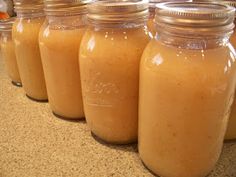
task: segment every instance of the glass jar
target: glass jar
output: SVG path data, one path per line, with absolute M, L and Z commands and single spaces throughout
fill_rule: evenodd
M 154 37 L 156 33 L 155 22 L 154 24 L 155 12 L 155 6 L 163 0 L 150 0 L 149 3 L 149 18 L 147 24 L 148 29 L 151 33 L 153 37 Z
M 156 29 L 154 20 L 155 18 L 155 13 L 156 5 L 159 5 L 157 4 L 162 3 L 170 1 L 171 0 L 149 0 L 149 19 L 147 23 L 148 30 L 150 31 L 153 37 L 156 35 Z M 180 2 L 182 1 L 187 2 L 192 1 L 190 0 L 175 0 L 176 3 L 177 1 Z
M 79 58 L 81 75 L 82 90 L 86 120 L 93 134 L 105 141 L 110 143 L 121 144 L 135 142 L 137 139 L 138 104 L 139 63 L 144 49 L 149 40 L 148 31 L 146 26 L 146 22 L 148 18 L 148 2 L 145 0 L 139 0 L 133 1 L 129 0 L 118 2 L 114 0 L 109 1 L 103 0 L 92 3 L 88 8 L 88 20 L 89 26 L 82 39 Z
M 73 119 L 84 118 L 81 85 L 79 68 L 78 61 L 78 49 L 86 27 L 85 24 L 85 15 L 87 12 L 86 5 L 89 1 L 88 0 L 80 1 L 70 1 L 66 2 L 63 0 L 59 0 L 54 2 L 50 0 L 45 0 L 45 5 L 46 21 L 40 31 L 39 40 L 42 59 L 49 101 L 52 111 L 57 115 L 61 117 Z
M 229 120 L 228 127 L 226 133 L 225 139 L 227 140 L 231 140 L 236 139 L 236 99 L 235 99 L 233 104 Z M 230 39 L 230 41 L 234 48 L 236 49 L 236 32 L 234 28 L 234 32 Z M 224 0 L 223 2 L 228 5 L 230 5 L 234 7 L 236 7 L 236 1 L 226 1 Z M 234 24 L 236 24 L 235 21 Z
M 171 177 L 196 177 L 205 176 L 212 170 L 220 155 L 226 130 L 230 110 L 233 100 L 236 82 L 236 65 L 235 61 L 236 57 L 235 51 L 229 42 L 229 38 L 233 31 L 234 8 L 221 4 L 180 2 L 175 4 L 174 2 L 161 4 L 157 6 L 155 23 L 157 27 L 158 36 L 149 43 L 144 51 L 141 61 L 140 72 L 139 119 L 139 150 L 140 156 L 145 165 L 152 171 L 160 176 Z
M 7 71 L 8 74 L 12 81 L 13 85 L 17 86 L 21 86 L 21 81 L 18 69 L 15 52 L 14 46 L 14 42 L 12 40 L 12 26 L 15 20 L 15 18 L 8 18 L 10 19 L 0 21 L 1 40 L 1 51 L 3 59 L 4 59 Z
M 17 18 L 13 26 L 13 38 L 15 45 L 16 56 L 23 87 L 28 97 L 38 101 L 43 101 L 47 100 L 47 95 L 46 88 L 41 60 L 39 48 L 38 37 L 40 28 L 43 23 L 45 19 L 43 11 L 43 0 L 15 0 L 15 10 L 17 14 Z

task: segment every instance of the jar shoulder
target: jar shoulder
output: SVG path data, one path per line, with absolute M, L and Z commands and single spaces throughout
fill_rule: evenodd
M 37 18 L 31 18 L 33 19 L 29 18 L 27 19 L 21 18 L 17 18 L 13 25 L 13 31 L 12 29 L 13 35 L 14 35 L 18 34 L 17 35 L 29 33 L 34 34 L 39 32 L 40 28 L 44 22 L 45 20 L 45 18 L 44 17 L 41 17 Z
M 194 82 L 203 84 L 209 82 L 216 83 L 221 82 L 226 82 L 235 78 L 236 74 L 236 65 L 235 61 L 236 57 L 235 52 L 231 44 L 221 47 L 212 49 L 200 50 L 194 50 L 182 49 L 174 47 L 165 46 L 159 42 L 152 40 L 147 46 L 144 52 L 141 60 L 140 69 L 140 74 L 145 75 L 149 73 L 157 78 L 161 77 L 165 77 L 166 79 L 175 80 L 186 82 Z
M 84 53 L 91 53 L 99 51 L 104 52 L 108 54 L 110 53 L 112 55 L 116 54 L 120 54 L 123 52 L 134 52 L 134 50 L 137 50 L 142 52 L 149 41 L 150 39 L 148 32 L 144 28 L 134 29 L 107 29 L 97 30 L 92 28 L 88 28 L 85 33 L 82 40 L 81 47 L 81 51 Z

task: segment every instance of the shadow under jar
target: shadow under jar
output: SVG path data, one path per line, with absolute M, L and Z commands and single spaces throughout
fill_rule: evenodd
M 236 140 L 236 99 L 234 99 L 234 101 L 229 119 L 228 126 L 225 137 L 226 140 Z M 230 40 L 231 43 L 236 50 L 236 28 L 234 28 L 234 32 L 231 37 Z M 230 0 L 232 1 L 228 0 L 223 0 L 222 2 L 228 5 L 230 5 L 234 7 L 236 7 L 236 1 Z M 235 19 L 234 24 L 236 24 L 236 20 Z
M 14 43 L 12 39 L 12 26 L 15 20 L 15 18 L 8 18 L 10 19 L 2 20 L 0 22 L 1 42 L 1 50 L 3 59 L 4 59 L 8 75 L 12 81 L 13 85 L 17 86 L 21 86 L 21 81 L 17 63 L 16 59 Z
M 40 53 L 38 40 L 39 30 L 45 19 L 43 9 L 43 0 L 15 0 L 15 10 L 17 14 L 16 20 L 13 26 L 13 38 L 15 45 L 16 57 L 21 78 L 24 89 L 28 97 L 38 101 L 47 101 L 47 95 L 45 82 Z
M 130 1 L 128 0 L 120 2 L 114 0 L 108 1 L 103 0 L 95 2 L 88 6 L 88 22 L 89 26 L 82 39 L 79 58 L 81 75 L 82 90 L 86 120 L 91 130 L 96 136 L 105 141 L 110 143 L 121 144 L 131 143 L 137 140 L 138 103 L 139 65 L 142 53 L 149 40 L 146 24 L 148 17 L 148 2 L 143 0 Z
M 214 167 L 220 155 L 226 130 L 230 110 L 233 100 L 236 81 L 236 73 L 235 52 L 229 41 L 230 36 L 233 32 L 234 8 L 221 4 L 199 3 L 173 3 L 161 4 L 157 6 L 155 22 L 156 21 L 158 36 L 149 43 L 144 51 L 141 62 L 140 71 L 139 124 L 139 150 L 140 156 L 145 165 L 152 171 L 160 176 L 169 177 L 202 177 L 207 175 Z
M 45 5 L 46 21 L 40 31 L 39 40 L 42 59 L 43 66 L 47 88 L 49 103 L 54 114 L 70 119 L 79 119 L 84 118 L 80 76 L 78 60 L 79 46 L 86 27 L 85 24 L 85 15 L 87 12 L 87 7 L 88 0 L 80 1 L 69 1 L 59 0 L 54 2 L 50 0 L 45 0 Z

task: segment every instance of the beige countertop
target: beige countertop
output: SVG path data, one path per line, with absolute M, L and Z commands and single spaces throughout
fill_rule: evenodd
M 123 177 L 149 177 L 153 176 L 149 171 L 144 168 L 138 156 L 136 145 L 122 146 L 114 146 L 98 143 L 90 134 L 90 132 L 84 121 L 76 122 L 72 122 L 59 119 L 53 116 L 47 103 L 39 103 L 31 101 L 25 96 L 22 88 L 14 87 L 10 82 L 4 71 L 2 61 L 0 58 L 0 177 L 66 177 L 103 177 L 108 177 L 112 176 Z M 236 177 L 236 143 L 231 142 L 224 145 L 223 153 L 214 171 L 208 177 Z

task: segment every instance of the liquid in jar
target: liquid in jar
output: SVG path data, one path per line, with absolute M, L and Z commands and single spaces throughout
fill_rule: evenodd
M 75 15 L 81 12 L 81 5 L 76 2 L 60 2 L 65 4 L 64 9 L 56 8 L 59 2 L 56 2 L 55 2 L 50 6 L 51 1 L 45 1 L 45 10 L 47 17 L 47 22 L 42 28 L 39 37 L 40 48 L 41 52 L 42 60 L 47 88 L 49 103 L 53 112 L 57 115 L 64 118 L 75 119 L 79 119 L 84 118 L 82 95 L 81 87 L 80 74 L 78 59 L 80 43 L 83 35 L 86 28 L 85 24 L 84 19 L 85 14 L 83 13 L 80 15 Z M 70 12 L 70 16 L 65 15 L 69 10 Z M 86 12 L 86 4 L 84 4 L 83 8 Z M 57 10 L 54 12 L 53 7 Z M 52 11 L 55 14 L 50 14 Z M 72 7 L 74 11 L 71 12 Z M 77 6 L 77 10 L 75 9 Z
M 106 142 L 119 144 L 130 143 L 137 140 L 138 105 L 138 99 L 139 65 L 141 56 L 144 49 L 149 40 L 148 32 L 144 22 L 147 20 L 147 14 L 143 16 L 136 12 L 137 17 L 133 19 L 130 17 L 123 18 L 133 22 L 124 25 L 126 21 L 121 21 L 117 18 L 116 9 L 117 5 L 115 1 L 100 1 L 90 6 L 88 16 L 90 23 L 89 27 L 85 33 L 81 43 L 79 59 L 82 85 L 82 89 L 86 119 L 91 131 L 97 136 Z M 111 23 L 100 21 L 98 19 L 94 19 L 93 12 L 94 8 L 98 8 L 99 16 L 105 19 L 104 14 L 109 13 L 109 11 L 99 10 L 101 9 L 114 9 L 114 16 L 111 16 Z M 140 6 L 143 10 L 147 12 L 148 4 L 140 0 L 137 5 L 130 3 L 132 7 Z M 129 3 L 125 2 L 120 4 L 122 7 L 126 7 Z M 138 17 L 143 21 L 134 21 Z M 127 14 L 131 13 L 133 11 L 128 11 Z M 114 26 L 115 23 L 120 26 Z M 130 27 L 132 23 L 134 27 Z
M 24 12 L 24 8 L 29 6 L 34 9 L 34 4 L 24 4 L 25 1 L 17 0 L 23 4 L 16 4 L 16 11 L 18 16 L 13 26 L 13 38 L 15 45 L 16 56 L 23 87 L 25 91 L 27 96 L 35 100 L 42 101 L 47 100 L 47 94 L 46 87 L 40 54 L 38 38 L 40 29 L 45 19 L 43 12 L 43 2 L 39 3 L 41 6 L 38 5 L 37 8 L 42 8 L 37 10 L 35 15 L 33 9 L 30 15 L 29 11 Z M 39 14 L 38 10 L 42 10 Z M 28 10 L 28 8 L 25 9 Z
M 20 76 L 16 59 L 14 43 L 12 40 L 12 24 L 13 24 L 15 19 L 13 18 L 12 18 L 0 22 L 1 40 L 0 46 L 1 50 L 2 58 L 3 58 L 5 62 L 6 68 L 8 75 L 12 81 L 13 84 L 17 86 L 21 86 L 21 80 Z
M 160 176 L 171 177 L 195 177 L 206 176 L 214 167 L 219 158 L 222 149 L 224 136 L 226 131 L 230 110 L 233 100 L 235 90 L 236 78 L 236 73 L 235 52 L 228 40 L 233 29 L 232 18 L 234 11 L 231 7 L 223 6 L 219 4 L 199 3 L 179 3 L 171 2 L 158 6 L 156 21 L 158 32 L 158 38 L 152 40 L 147 46 L 143 54 L 140 66 L 139 117 L 139 150 L 140 156 L 145 165 L 152 171 Z M 219 33 L 215 33 L 208 28 L 211 23 L 213 27 L 220 13 L 230 20 L 224 24 L 226 31 Z M 184 27 L 176 29 L 181 22 L 176 20 L 177 18 L 190 19 L 180 24 Z M 192 8 L 200 11 L 203 16 L 195 16 Z M 196 29 L 194 23 L 199 22 L 202 29 Z M 210 33 L 217 36 L 208 39 L 203 41 Z M 170 21 L 165 21 L 164 14 L 168 16 Z M 207 13 L 212 14 L 212 19 L 207 18 Z M 188 31 L 190 27 L 194 29 L 189 35 Z M 230 27 L 231 31 L 227 33 L 227 27 Z M 201 31 L 205 28 L 205 33 Z M 195 34 L 199 38 L 194 38 Z M 182 12 L 178 11 L 181 7 Z M 189 27 L 187 30 L 184 25 Z M 194 17 L 194 20 L 188 17 Z M 188 36 L 192 36 L 191 40 Z

